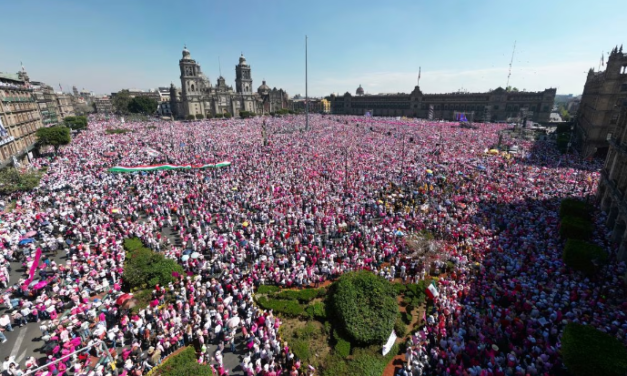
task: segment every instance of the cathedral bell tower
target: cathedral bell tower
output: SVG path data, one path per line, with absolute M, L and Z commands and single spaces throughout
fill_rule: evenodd
M 245 58 L 243 54 L 239 57 L 239 64 L 235 66 L 236 74 L 236 92 L 246 94 L 252 94 L 252 85 L 251 68 L 247 63 Z

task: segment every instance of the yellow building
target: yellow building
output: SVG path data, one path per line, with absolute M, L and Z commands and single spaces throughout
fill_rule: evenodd
M 331 102 L 326 99 L 323 99 L 321 100 L 322 112 L 326 113 L 330 113 L 331 111 Z

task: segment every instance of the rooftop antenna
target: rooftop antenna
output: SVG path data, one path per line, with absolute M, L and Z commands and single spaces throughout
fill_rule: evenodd
M 419 82 L 421 77 L 421 67 L 419 67 L 419 72 L 417 80 L 417 86 L 419 86 Z
M 517 41 L 515 41 L 512 53 L 512 55 L 509 66 L 509 71 L 507 79 L 506 89 L 506 91 L 509 86 L 510 76 L 511 78 L 512 66 L 515 52 L 516 42 Z
M 222 77 L 221 70 L 221 66 L 220 57 L 218 57 L 219 63 L 219 71 L 220 77 Z

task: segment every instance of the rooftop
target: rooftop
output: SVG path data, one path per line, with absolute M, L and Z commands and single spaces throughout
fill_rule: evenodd
M 14 81 L 18 83 L 23 83 L 23 80 L 20 79 L 17 74 L 6 73 L 0 72 L 0 79 Z

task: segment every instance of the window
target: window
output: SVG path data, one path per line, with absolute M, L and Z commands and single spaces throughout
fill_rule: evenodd
M 622 84 L 620 90 L 622 92 L 626 92 L 627 90 L 627 84 Z
M 618 115 L 616 112 L 614 115 L 613 113 L 611 120 L 610 119 L 610 124 L 616 124 L 618 119 Z

